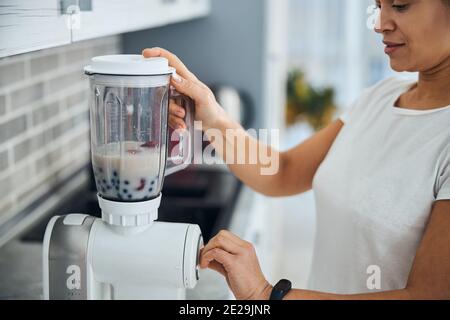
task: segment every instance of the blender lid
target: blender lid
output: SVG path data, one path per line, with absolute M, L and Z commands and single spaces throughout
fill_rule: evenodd
M 174 68 L 170 67 L 167 59 L 162 57 L 145 58 L 141 55 L 107 55 L 103 56 L 98 56 L 91 59 L 91 64 L 85 67 L 84 70 L 86 74 L 124 75 L 135 76 L 159 75 L 172 74 L 175 70 Z

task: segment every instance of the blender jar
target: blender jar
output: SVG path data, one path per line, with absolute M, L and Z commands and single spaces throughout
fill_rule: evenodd
M 190 99 L 171 90 L 170 78 L 175 70 L 169 66 L 166 58 L 144 58 L 139 55 L 113 55 L 92 58 L 91 65 L 84 69 L 90 77 L 91 94 L 90 99 L 91 144 L 92 162 L 98 193 L 102 198 L 114 201 L 146 201 L 159 196 L 165 175 L 181 170 L 190 164 L 192 159 L 193 127 L 193 103 Z M 174 133 L 168 126 L 168 104 L 170 98 L 175 98 L 179 104 L 186 108 L 186 130 L 178 130 Z

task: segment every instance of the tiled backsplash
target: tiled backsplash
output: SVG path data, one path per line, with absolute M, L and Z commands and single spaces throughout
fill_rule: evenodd
M 120 36 L 113 36 L 69 45 L 0 59 L 0 224 L 27 206 L 89 161 L 89 129 L 87 97 L 89 92 L 87 78 L 83 73 L 83 68 L 93 56 L 120 52 Z

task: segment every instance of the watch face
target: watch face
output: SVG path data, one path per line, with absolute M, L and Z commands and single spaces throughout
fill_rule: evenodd
M 285 279 L 283 279 L 279 281 L 274 287 L 271 294 L 270 300 L 282 300 L 285 295 L 290 291 L 292 286 L 290 281 Z

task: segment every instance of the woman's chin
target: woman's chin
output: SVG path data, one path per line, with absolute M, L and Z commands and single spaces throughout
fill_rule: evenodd
M 403 63 L 400 62 L 395 60 L 396 59 L 391 59 L 390 62 L 391 69 L 397 72 L 414 72 L 414 70 L 411 70 L 411 68 Z

